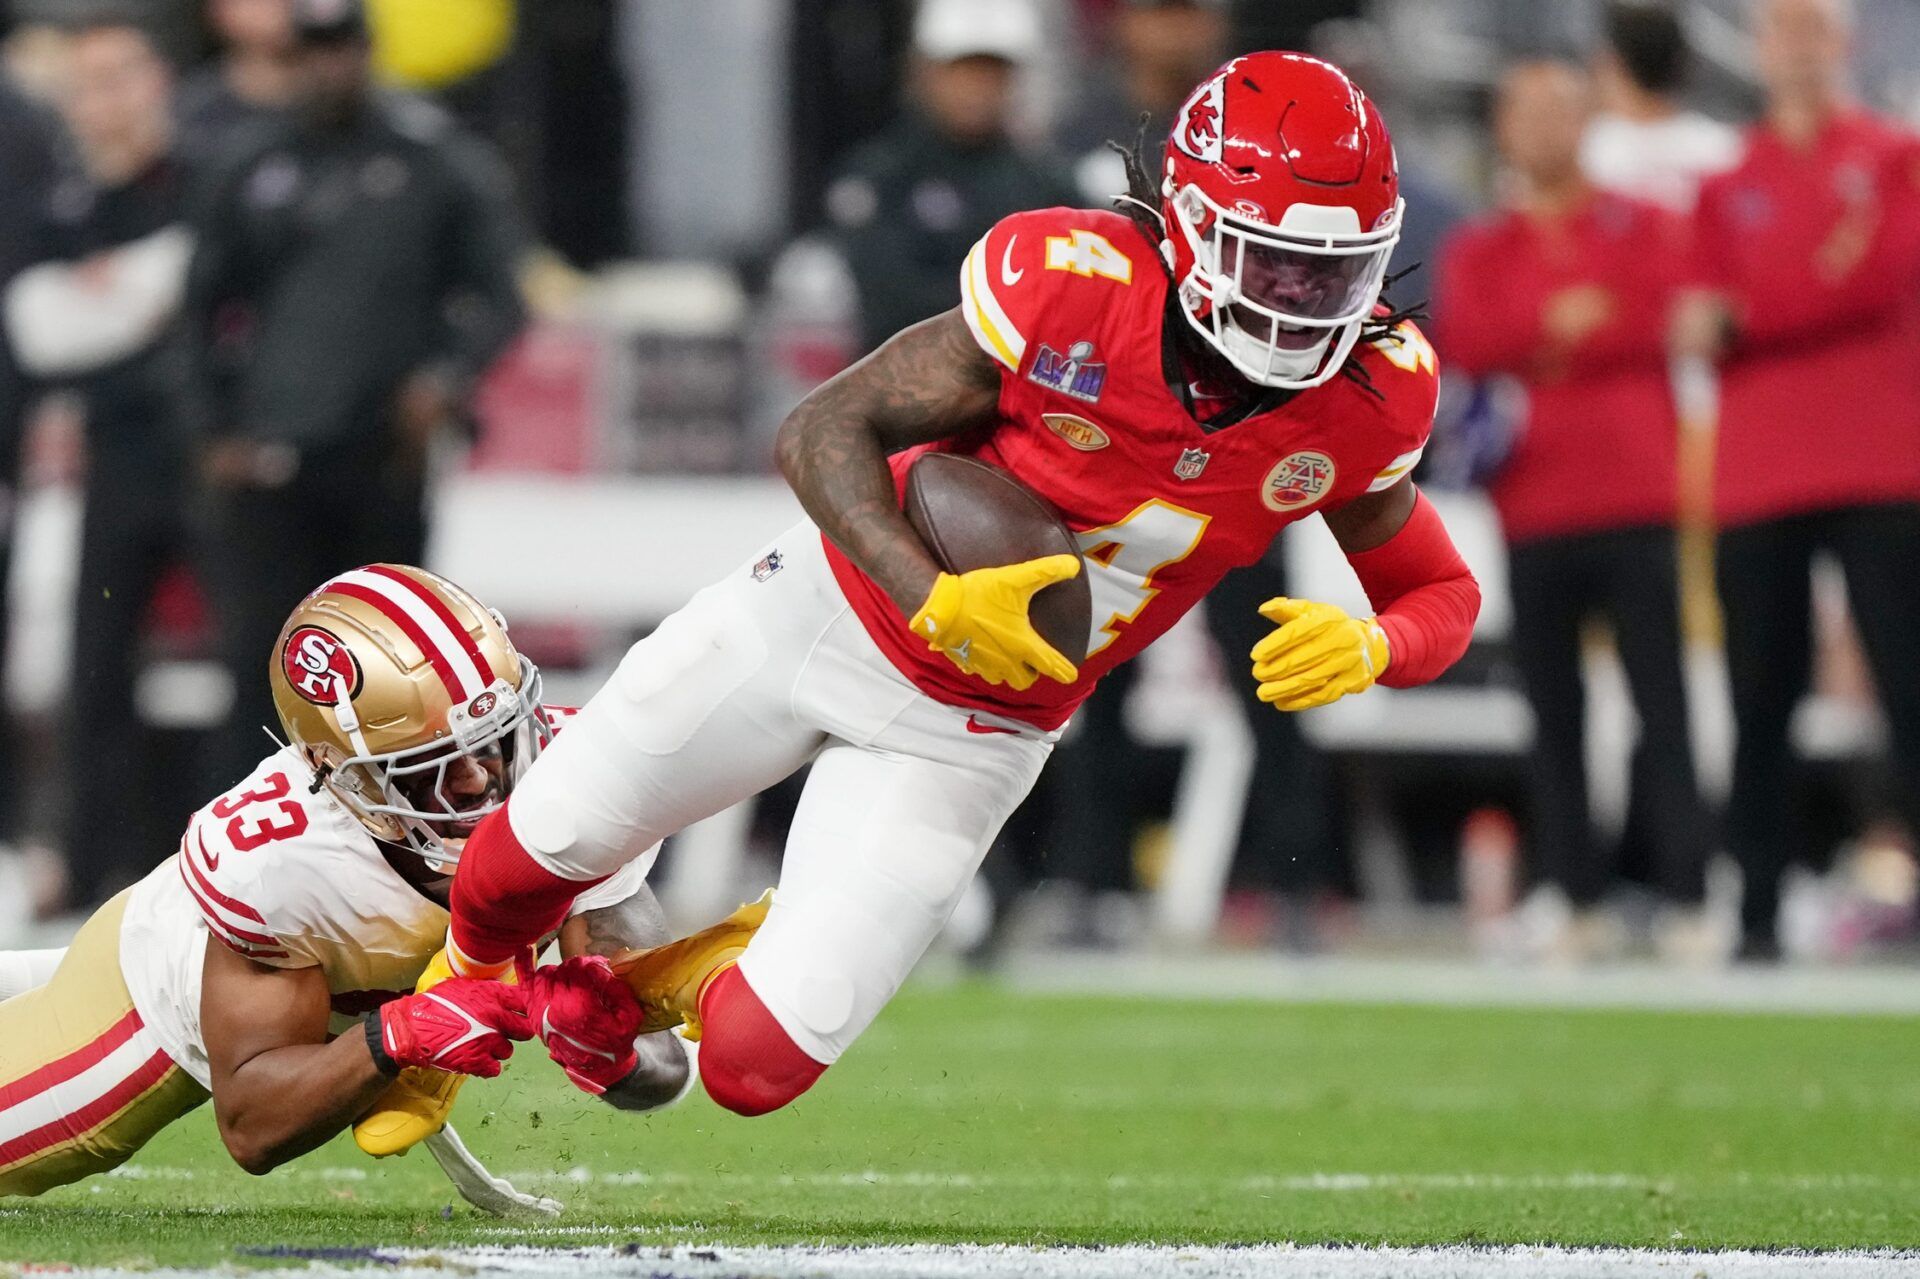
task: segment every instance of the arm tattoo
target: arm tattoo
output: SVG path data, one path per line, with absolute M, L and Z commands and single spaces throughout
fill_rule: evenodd
M 817 389 L 797 407 L 782 426 L 776 448 L 779 465 L 806 510 L 823 531 L 909 615 L 924 601 L 939 568 L 900 510 L 886 455 L 916 444 L 954 437 L 990 424 L 997 410 L 1000 370 L 975 344 L 958 309 L 902 331 L 869 357 Z

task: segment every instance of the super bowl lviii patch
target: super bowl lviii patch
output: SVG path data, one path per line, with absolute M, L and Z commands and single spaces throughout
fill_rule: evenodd
M 1043 343 L 1040 347 L 1028 374 L 1029 379 L 1039 385 L 1089 403 L 1097 402 L 1102 394 L 1107 374 L 1107 363 L 1092 360 L 1096 348 L 1091 341 L 1079 341 L 1071 345 L 1065 356 Z

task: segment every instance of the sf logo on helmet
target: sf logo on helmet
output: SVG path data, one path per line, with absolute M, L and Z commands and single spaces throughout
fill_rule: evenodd
M 345 680 L 350 697 L 358 693 L 360 685 L 360 671 L 353 654 L 339 638 L 322 627 L 301 627 L 289 637 L 283 652 L 283 672 L 295 691 L 303 698 L 317 705 L 332 706 L 339 704 L 338 690 L 341 679 Z

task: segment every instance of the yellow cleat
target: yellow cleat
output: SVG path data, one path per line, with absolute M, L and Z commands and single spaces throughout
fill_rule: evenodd
M 655 1033 L 685 1023 L 684 1037 L 692 1041 L 700 1038 L 699 998 L 711 981 L 728 967 L 732 967 L 767 917 L 774 895 L 770 888 L 755 902 L 743 905 L 721 922 L 686 937 L 650 949 L 624 951 L 610 960 L 614 973 L 622 978 L 643 1006 L 645 1015 L 640 1034 Z
M 466 1076 L 419 1067 L 404 1068 L 353 1128 L 355 1142 L 364 1152 L 377 1158 L 401 1154 L 444 1128 Z M 445 948 L 436 953 L 416 983 L 415 993 L 423 992 L 454 976 Z
M 445 1128 L 465 1075 L 409 1066 L 401 1072 L 375 1102 L 374 1107 L 353 1126 L 354 1140 L 362 1151 L 377 1158 L 401 1154 Z

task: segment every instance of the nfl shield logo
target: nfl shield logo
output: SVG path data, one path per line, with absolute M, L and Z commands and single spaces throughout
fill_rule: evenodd
M 765 582 L 783 568 L 783 558 L 780 550 L 774 549 L 755 563 L 751 570 L 751 577 L 757 582 Z
M 1200 476 L 1210 461 L 1210 453 L 1200 449 L 1185 449 L 1173 468 L 1173 472 L 1180 480 L 1191 480 Z

